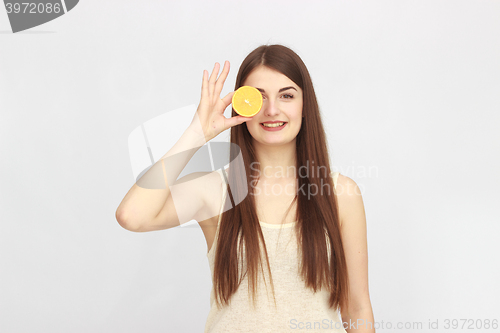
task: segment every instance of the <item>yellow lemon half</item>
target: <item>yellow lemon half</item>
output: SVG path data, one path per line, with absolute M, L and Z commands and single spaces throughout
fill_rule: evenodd
M 251 117 L 255 115 L 259 112 L 261 108 L 263 103 L 263 99 L 261 94 L 259 90 L 253 87 L 249 86 L 242 86 L 235 91 L 232 98 L 232 106 L 235 111 L 240 115 L 246 117 Z

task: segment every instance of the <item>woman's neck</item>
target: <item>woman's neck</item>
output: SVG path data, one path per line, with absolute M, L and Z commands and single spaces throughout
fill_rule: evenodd
M 266 180 L 279 182 L 288 179 L 295 179 L 296 173 L 296 155 L 295 140 L 287 144 L 279 146 L 263 145 L 260 144 L 254 145 L 258 162 L 254 164 L 253 169 L 260 169 L 260 175 L 261 179 L 266 179 Z

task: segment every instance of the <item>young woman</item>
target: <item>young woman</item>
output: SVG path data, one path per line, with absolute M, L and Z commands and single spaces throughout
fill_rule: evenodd
M 363 203 L 359 188 L 352 179 L 331 170 L 326 138 L 312 82 L 306 67 L 298 55 L 283 45 L 263 45 L 251 52 L 242 63 L 236 78 L 235 90 L 244 85 L 257 88 L 262 94 L 263 104 L 260 112 L 249 118 L 238 116 L 233 109 L 231 118 L 224 118 L 224 110 L 230 105 L 233 91 L 221 99 L 220 94 L 229 71 L 229 62 L 225 62 L 221 75 L 217 78 L 220 67 L 217 62 L 210 76 L 204 70 L 201 100 L 192 123 L 174 147 L 134 185 L 117 209 L 117 219 L 124 228 L 138 232 L 166 229 L 194 219 L 199 222 L 207 241 L 209 263 L 212 274 L 211 308 L 204 332 L 289 332 L 304 328 L 309 332 L 374 332 L 372 306 L 369 298 L 366 223 Z M 175 180 L 199 147 L 231 127 L 230 141 L 238 149 L 230 149 L 229 168 L 209 173 L 195 173 L 184 177 L 175 183 L 167 179 Z M 337 315 L 341 311 L 342 323 Z

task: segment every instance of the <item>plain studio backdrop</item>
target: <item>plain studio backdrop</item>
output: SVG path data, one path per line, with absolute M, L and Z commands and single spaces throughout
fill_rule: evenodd
M 5 8 L 0 6 L 0 332 L 202 332 L 209 309 L 211 281 L 204 235 L 197 224 L 154 232 L 134 233 L 123 229 L 114 218 L 117 207 L 134 182 L 128 146 L 128 135 L 144 122 L 174 110 L 199 102 L 203 69 L 211 70 L 216 62 L 231 61 L 231 70 L 221 96 L 233 90 L 236 74 L 245 56 L 258 45 L 280 43 L 295 50 L 310 70 L 327 134 L 334 169 L 356 181 L 362 191 L 367 216 L 370 294 L 378 332 L 436 332 L 445 329 L 446 320 L 468 319 L 467 326 L 447 331 L 462 332 L 485 325 L 486 320 L 500 319 L 499 254 L 500 142 L 498 134 L 500 97 L 500 1 L 154 1 L 112 1 L 82 0 L 69 14 L 29 30 L 12 35 Z M 187 124 L 173 121 L 163 129 L 170 133 Z M 225 141 L 229 130 L 213 140 Z M 439 329 L 429 328 L 429 323 L 438 321 Z

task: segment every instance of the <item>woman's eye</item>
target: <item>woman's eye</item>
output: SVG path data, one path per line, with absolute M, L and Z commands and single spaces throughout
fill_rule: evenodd
M 289 99 L 293 98 L 293 95 L 289 94 L 285 94 L 281 96 L 286 98 L 284 99 Z M 266 99 L 266 96 L 262 95 L 263 99 Z

